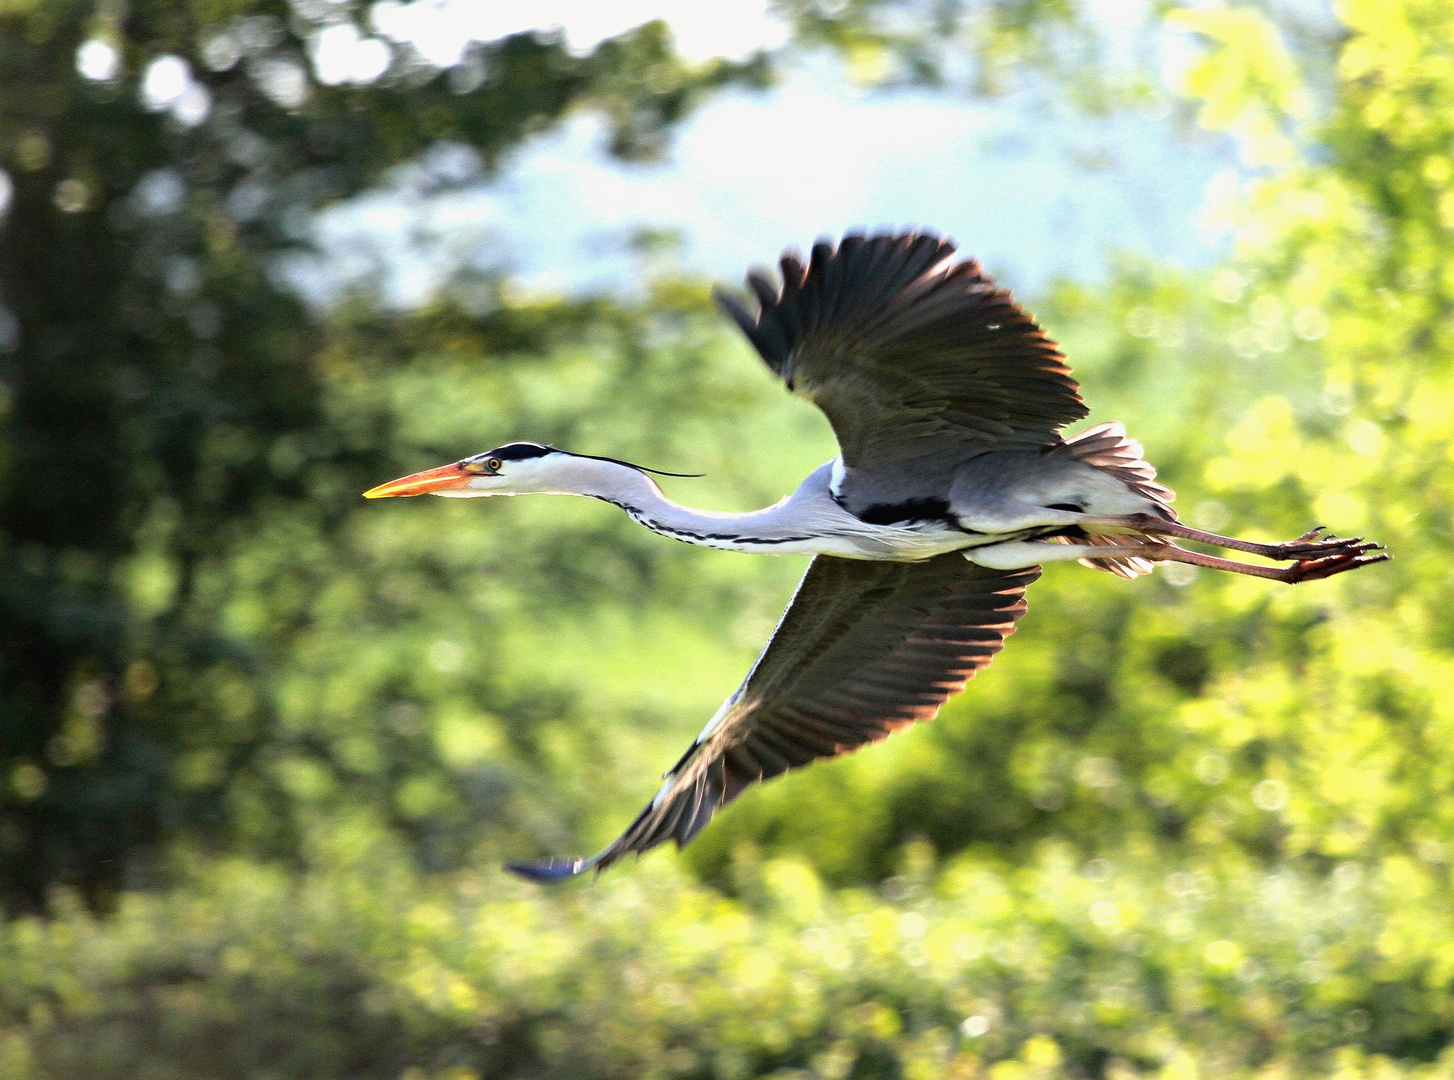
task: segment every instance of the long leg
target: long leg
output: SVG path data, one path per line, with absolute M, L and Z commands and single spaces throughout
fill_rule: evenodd
M 1091 545 L 1017 541 L 964 550 L 965 558 L 977 564 L 998 569 L 1015 569 L 1050 561 L 1066 561 L 1080 558 L 1139 557 L 1155 561 L 1172 561 L 1291 583 L 1321 579 L 1368 564 L 1386 560 L 1389 556 L 1383 552 L 1367 553 L 1361 550 L 1345 550 L 1302 559 L 1287 567 L 1273 567 L 1245 563 L 1187 550 L 1169 542 L 1119 545 Z
M 1361 554 L 1379 549 L 1379 545 L 1359 537 L 1352 538 L 1320 537 L 1325 528 L 1319 526 L 1291 542 L 1267 544 L 1239 539 L 1192 528 L 1177 521 L 1169 521 L 1146 513 L 1121 516 L 1082 516 L 1079 524 L 1119 527 L 1136 533 L 1173 536 L 1224 548 L 1244 551 L 1277 560 L 1305 560 L 1338 554 Z
M 1272 567 L 1250 564 L 1191 551 L 1170 543 L 1158 545 L 1147 545 L 1142 555 L 1154 561 L 1173 561 L 1276 580 L 1292 584 L 1324 578 L 1362 566 L 1388 560 L 1389 554 L 1381 551 L 1369 553 L 1368 549 L 1375 545 L 1361 545 L 1348 549 L 1300 559 L 1286 567 Z M 1112 548 L 1092 548 L 1092 550 L 1115 550 Z

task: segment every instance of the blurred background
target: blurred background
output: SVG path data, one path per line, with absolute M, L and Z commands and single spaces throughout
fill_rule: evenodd
M 1454 539 L 1454 5 L 1445 0 L 1112 4 L 1075 0 L 553 0 L 0 0 L 0 1078 L 479 1080 L 486 1078 L 1379 1078 L 1454 1077 L 1454 577 L 1446 560 Z M 544 890 L 501 873 L 502 859 L 593 851 L 617 834 L 754 658 L 804 565 L 670 544 L 590 500 L 361 501 L 365 487 L 521 437 L 695 474 L 667 491 L 693 505 L 744 510 L 775 500 L 835 451 L 823 418 L 785 394 L 708 302 L 709 287 L 825 234 L 886 224 L 944 229 L 1012 286 L 1068 351 L 1097 420 L 1121 419 L 1142 439 L 1194 525 L 1279 540 L 1319 523 L 1386 542 L 1395 562 L 1299 589 L 1171 567 L 1130 583 L 1062 564 L 1049 568 L 1009 649 L 930 725 L 749 792 L 682 854 L 664 849 L 597 879 Z

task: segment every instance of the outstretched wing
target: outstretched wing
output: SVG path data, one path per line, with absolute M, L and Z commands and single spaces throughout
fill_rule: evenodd
M 839 493 L 855 511 L 870 503 L 921 497 L 932 492 L 911 490 L 916 472 L 932 485 L 968 458 L 1005 444 L 1040 445 L 1057 442 L 1056 429 L 1088 415 L 1059 348 L 973 260 L 954 262 L 954 244 L 937 236 L 912 232 L 898 235 L 848 235 L 836 249 L 825 241 L 814 246 L 807 266 L 792 251 L 781 258 L 781 286 L 761 271 L 747 276 L 760 308 L 755 314 L 734 298 L 719 292 L 717 299 L 788 388 L 809 398 L 827 415 L 838 439 L 846 471 Z
M 670 839 L 683 846 L 708 823 L 715 811 L 752 783 L 880 739 L 916 721 L 928 719 L 1000 650 L 1026 608 L 1024 592 L 1040 570 L 998 571 L 971 565 L 957 552 L 916 563 L 815 558 L 772 637 L 745 680 L 673 769 L 656 797 L 617 841 L 591 859 L 554 859 L 511 866 L 514 871 L 537 880 L 552 880 L 607 866 L 629 852 L 643 852 Z

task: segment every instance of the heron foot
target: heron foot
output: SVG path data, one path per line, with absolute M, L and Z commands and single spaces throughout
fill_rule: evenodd
M 1361 542 L 1357 545 L 1345 551 L 1312 558 L 1301 559 L 1280 573 L 1281 580 L 1291 584 L 1322 579 L 1363 566 L 1389 560 L 1391 556 L 1376 545 Z
M 1277 560 L 1306 561 L 1346 554 L 1360 555 L 1372 551 L 1382 550 L 1380 545 L 1360 537 L 1341 538 L 1330 535 L 1324 536 L 1325 527 L 1319 526 L 1290 542 L 1268 545 L 1264 556 Z

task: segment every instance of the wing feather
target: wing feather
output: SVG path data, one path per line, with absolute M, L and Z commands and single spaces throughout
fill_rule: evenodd
M 895 479 L 903 487 L 902 463 L 931 461 L 946 470 L 1001 443 L 1057 444 L 1059 428 L 1087 415 L 1060 349 L 973 260 L 953 262 L 954 244 L 930 233 L 848 236 L 835 248 L 825 241 L 814 245 L 807 265 L 793 252 L 780 262 L 781 284 L 758 270 L 747 281 L 758 302 L 755 314 L 735 298 L 719 293 L 718 300 L 787 387 L 810 398 L 828 417 L 838 438 L 846 468 L 844 495 L 851 500 L 855 483 L 867 489 L 881 486 L 873 474 L 886 467 L 900 469 Z
M 683 846 L 705 826 L 715 812 L 751 784 L 882 739 L 905 726 L 929 718 L 997 653 L 1025 610 L 1024 589 L 1039 576 L 1039 570 L 1000 571 L 977 567 L 955 552 L 918 563 L 872 562 L 818 556 L 812 563 L 773 636 L 720 717 L 669 772 L 662 789 L 618 840 L 592 859 L 548 860 L 511 867 L 529 878 L 550 880 L 606 867 L 631 851 L 640 853 L 671 839 Z

